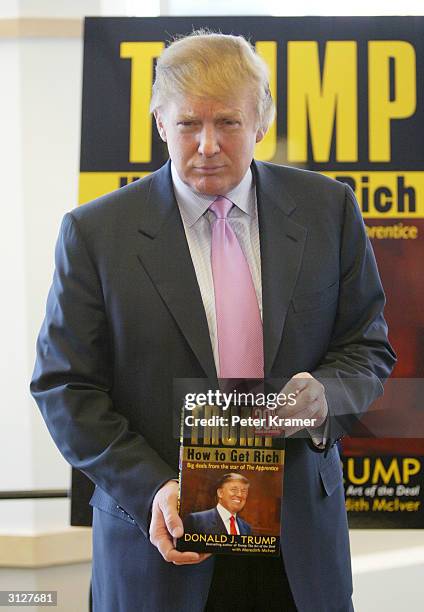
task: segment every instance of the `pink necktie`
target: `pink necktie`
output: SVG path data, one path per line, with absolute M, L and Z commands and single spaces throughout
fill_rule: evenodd
M 211 204 L 210 209 L 216 216 L 212 230 L 212 268 L 215 296 L 220 369 L 219 378 L 264 378 L 263 338 L 262 325 L 259 308 L 250 270 L 237 238 L 228 221 L 227 216 L 233 205 L 232 201 L 220 196 Z

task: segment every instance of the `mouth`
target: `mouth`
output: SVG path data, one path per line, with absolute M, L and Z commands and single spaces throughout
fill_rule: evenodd
M 202 174 L 213 174 L 224 168 L 224 166 L 206 166 L 204 167 L 194 167 L 194 170 Z
M 232 501 L 234 503 L 239 504 L 241 503 L 241 499 L 237 498 L 233 498 Z

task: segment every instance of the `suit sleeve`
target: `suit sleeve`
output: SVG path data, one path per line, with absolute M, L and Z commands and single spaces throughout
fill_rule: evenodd
M 56 246 L 55 259 L 56 265 L 52 284 L 48 297 L 45 317 L 37 342 L 37 357 L 30 390 L 40 409 L 50 433 L 63 456 L 71 465 L 84 473 L 132 516 L 144 534 L 148 535 L 151 503 L 156 492 L 165 481 L 176 477 L 175 472 L 149 445 L 140 433 L 131 430 L 127 419 L 115 410 L 111 397 L 113 381 L 113 357 L 100 279 L 72 214 L 68 213 L 64 217 Z
M 396 356 L 388 340 L 386 323 L 383 314 L 385 298 L 371 244 L 366 234 L 365 226 L 354 194 L 349 186 L 345 184 L 345 205 L 340 256 L 340 282 L 338 312 L 330 344 L 324 359 L 316 370 L 310 373 L 324 384 L 329 408 L 327 448 L 351 429 L 373 401 L 383 393 L 383 384 L 391 372 L 396 361 Z

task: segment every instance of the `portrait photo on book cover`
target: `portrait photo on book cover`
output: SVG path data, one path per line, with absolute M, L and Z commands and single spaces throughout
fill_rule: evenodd
M 235 464 L 225 471 L 221 467 L 221 474 L 216 468 L 185 469 L 182 484 L 181 496 L 183 500 L 182 516 L 185 533 L 209 534 L 216 535 L 226 534 L 243 536 L 250 535 L 265 535 L 279 533 L 281 505 L 281 498 L 275 491 L 280 491 L 282 474 L 279 470 L 265 473 L 254 472 L 245 474 L 245 466 Z

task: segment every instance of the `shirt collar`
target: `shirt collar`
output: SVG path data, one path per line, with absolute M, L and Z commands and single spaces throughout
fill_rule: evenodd
M 221 517 L 224 522 L 229 520 L 231 516 L 237 517 L 237 513 L 232 513 L 219 503 L 218 503 L 216 508 Z
M 230 200 L 242 211 L 250 216 L 254 215 L 255 200 L 254 199 L 254 184 L 252 172 L 250 166 L 239 184 L 226 194 L 207 195 L 198 193 L 182 181 L 174 165 L 171 160 L 171 173 L 175 195 L 185 224 L 189 227 L 193 226 L 206 211 L 218 195 L 223 195 Z

